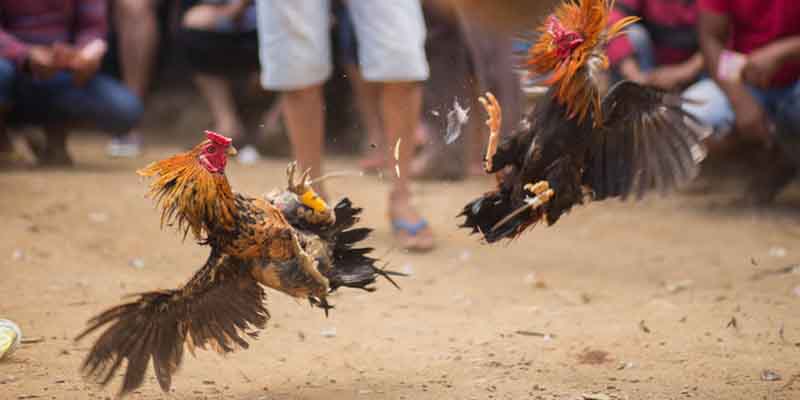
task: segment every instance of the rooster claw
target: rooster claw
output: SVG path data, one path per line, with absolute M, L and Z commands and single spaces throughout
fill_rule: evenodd
M 298 181 L 296 173 L 298 165 L 297 161 L 293 161 L 287 166 L 287 170 L 288 190 L 289 190 L 299 195 L 306 193 L 309 189 L 310 183 L 310 175 L 311 169 L 309 168 L 304 171 Z
M 308 298 L 311 306 L 316 307 L 323 309 L 326 317 L 330 316 L 329 315 L 329 310 L 336 308 L 329 303 L 326 298 L 319 299 L 310 295 Z

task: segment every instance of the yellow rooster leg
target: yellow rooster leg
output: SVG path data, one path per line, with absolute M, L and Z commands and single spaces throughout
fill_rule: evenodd
M 549 183 L 546 181 L 540 181 L 534 184 L 529 183 L 524 186 L 524 189 L 535 195 L 532 197 L 527 197 L 524 199 L 525 205 L 518 208 L 498 222 L 492 227 L 492 231 L 497 229 L 520 214 L 529 210 L 535 210 L 541 207 L 550 201 L 555 194 L 554 190 L 549 187 Z M 541 217 L 544 217 L 545 213 L 541 213 Z
M 500 136 L 500 132 L 502 120 L 502 110 L 500 104 L 492 93 L 487 92 L 485 97 L 481 96 L 478 100 L 482 104 L 488 115 L 488 118 L 486 124 L 489 128 L 489 140 L 487 146 L 486 157 L 484 161 L 484 169 L 488 174 L 492 169 L 492 160 L 496 152 Z
M 315 281 L 319 287 L 313 289 L 313 294 L 317 297 L 322 300 L 326 297 L 329 290 L 329 280 L 318 271 L 318 261 L 312 257 L 309 253 L 305 251 L 300 243 L 298 233 L 292 233 L 292 243 L 299 264 L 305 273 Z
M 555 193 L 553 189 L 551 189 L 548 181 L 540 181 L 534 184 L 529 183 L 524 186 L 525 189 L 535 195 L 526 199 L 525 201 L 531 208 L 538 208 L 550 201 Z

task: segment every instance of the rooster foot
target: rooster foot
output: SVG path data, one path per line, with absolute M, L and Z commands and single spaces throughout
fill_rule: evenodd
M 533 194 L 533 197 L 526 197 L 525 202 L 530 208 L 538 208 L 550 201 L 555 193 L 553 189 L 551 189 L 547 181 L 540 181 L 535 183 L 529 183 L 524 186 L 524 189 Z
M 555 193 L 553 189 L 551 189 L 547 181 L 540 181 L 534 184 L 529 183 L 524 186 L 524 189 L 532 194 L 532 197 L 528 196 L 522 201 L 526 204 L 518 208 L 498 222 L 492 227 L 492 231 L 496 230 L 500 227 L 520 214 L 529 210 L 535 210 L 541 207 L 551 200 Z M 544 217 L 545 213 L 541 213 L 538 218 Z
M 502 108 L 493 93 L 487 92 L 485 97 L 482 96 L 478 99 L 488 114 L 488 118 L 486 124 L 489 128 L 489 140 L 487 146 L 486 157 L 484 161 L 484 170 L 489 174 L 493 169 L 492 160 L 497 150 L 500 134 L 502 119 Z
M 306 170 L 301 174 L 300 179 L 297 179 L 297 169 L 298 165 L 297 161 L 292 161 L 287 167 L 287 172 L 286 170 L 288 185 L 287 189 L 295 193 L 300 196 L 307 192 L 310 186 L 310 168 Z

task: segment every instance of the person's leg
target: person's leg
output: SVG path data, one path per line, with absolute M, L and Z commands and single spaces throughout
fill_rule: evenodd
M 426 44 L 427 59 L 430 71 L 430 76 L 423 89 L 423 103 L 425 111 L 420 117 L 433 133 L 412 161 L 410 174 L 415 178 L 456 180 L 463 177 L 465 170 L 465 155 L 472 137 L 468 132 L 462 133 L 461 138 L 450 144 L 445 143 L 445 133 L 447 129 L 448 114 L 453 108 L 456 99 L 463 108 L 471 107 L 476 81 L 470 58 L 470 51 L 455 6 L 446 8 L 427 7 L 425 16 L 428 32 Z M 468 130 L 469 126 L 462 128 Z
M 62 72 L 47 80 L 36 80 L 26 74 L 20 74 L 16 84 L 15 93 L 14 119 L 22 123 L 42 126 L 44 133 L 44 138 L 27 135 L 25 138 L 39 165 L 60 166 L 72 165 L 72 160 L 67 151 L 66 143 L 68 131 L 67 126 L 72 120 L 66 108 L 60 103 L 55 101 L 59 95 L 74 88 L 70 74 Z
M 768 150 L 767 156 L 756 173 L 747 197 L 750 202 L 757 204 L 770 204 L 782 190 L 798 176 L 798 170 L 800 166 L 800 81 L 798 83 L 788 88 L 766 91 L 758 91 L 757 97 L 764 101 L 770 118 L 774 125 L 773 134 L 774 143 Z
M 345 66 L 354 94 L 356 104 L 361 122 L 366 133 L 366 138 L 369 146 L 366 146 L 366 154 L 365 158 L 361 160 L 360 165 L 362 169 L 371 170 L 381 169 L 388 163 L 385 154 L 386 143 L 382 130 L 380 99 L 381 88 L 379 84 L 365 81 L 361 74 L 356 64 L 349 64 Z
M 194 78 L 195 84 L 208 105 L 214 121 L 214 129 L 219 132 L 228 136 L 236 138 L 242 135 L 243 125 L 236 109 L 236 104 L 232 94 L 229 80 L 222 76 L 208 73 L 196 72 Z M 205 33 L 215 31 L 221 17 L 219 5 L 201 4 L 192 7 L 183 15 L 182 26 L 183 30 L 181 36 L 182 40 L 187 42 L 208 39 L 197 34 L 198 31 Z M 211 48 L 205 56 L 213 56 Z
M 17 74 L 15 66 L 9 61 L 4 59 L 0 59 L 0 161 L 13 158 L 14 154 L 14 148 L 7 131 L 7 116 L 13 97 L 13 92 Z
M 214 122 L 214 129 L 218 132 L 231 137 L 239 137 L 242 133 L 243 125 L 236 109 L 235 102 L 231 90 L 229 82 L 226 78 L 208 74 L 197 73 L 194 77 L 194 82 L 209 106 Z
M 491 31 L 475 23 L 460 17 L 461 25 L 470 49 L 470 57 L 477 80 L 477 85 L 473 86 L 472 109 L 477 111 L 483 108 L 476 99 L 488 92 L 493 93 L 502 106 L 502 120 L 507 121 L 500 132 L 503 137 L 511 136 L 517 128 L 522 115 L 522 104 L 520 82 L 519 75 L 514 71 L 513 43 L 511 35 Z M 482 118 L 472 118 L 470 128 L 475 129 L 472 134 L 465 138 L 467 152 L 465 157 L 467 170 L 471 175 L 484 175 L 483 168 L 483 163 L 486 135 L 482 133 L 486 127 Z
M 92 123 L 102 130 L 117 138 L 127 134 L 137 126 L 143 113 L 142 101 L 125 86 L 113 78 L 99 73 L 85 85 L 80 87 L 72 85 L 70 81 L 54 84 L 50 91 L 50 98 L 48 102 L 51 108 L 59 117 L 53 121 L 57 124 L 63 121 L 71 122 Z
M 413 207 L 409 182 L 410 162 L 413 156 L 414 134 L 419 125 L 422 99 L 422 89 L 420 83 L 428 78 L 429 70 L 424 50 L 425 36 L 425 27 L 420 3 L 416 0 L 392 1 L 353 0 L 348 3 L 354 22 L 358 39 L 360 64 L 366 81 L 382 82 L 381 104 L 384 133 L 390 146 L 386 146 L 388 155 L 392 152 L 395 144 L 399 139 L 399 159 L 397 163 L 398 173 L 394 180 L 389 200 L 389 216 L 404 247 L 409 250 L 425 251 L 433 248 L 433 235 L 427 223 Z
M 337 44 L 336 57 L 343 68 L 352 88 L 353 95 L 362 130 L 366 132 L 364 147 L 364 157 L 360 160 L 359 165 L 362 170 L 373 172 L 382 169 L 387 163 L 384 152 L 384 141 L 380 118 L 380 85 L 365 81 L 358 66 L 357 46 L 355 28 L 346 4 L 341 4 L 333 10 L 337 22 L 336 27 Z
M 155 62 L 156 51 L 159 39 L 159 33 L 156 14 L 159 0 L 117 0 L 114 5 L 115 13 L 114 17 L 119 33 L 119 50 L 123 80 L 128 88 L 141 98 L 145 96 L 151 77 Z
M 281 104 L 295 157 L 302 168 L 310 168 L 313 177 L 322 174 L 322 158 L 324 131 L 324 118 L 322 84 L 330 75 L 332 70 L 329 31 L 329 3 L 317 0 L 257 0 L 260 57 L 262 68 L 262 85 L 265 89 L 282 91 Z M 325 198 L 324 190 L 318 186 L 317 191 Z
M 735 122 L 735 115 L 731 105 L 722 89 L 710 78 L 705 78 L 688 87 L 681 96 L 693 102 L 684 104 L 683 109 L 694 116 L 703 123 L 713 129 L 713 133 L 706 141 L 706 145 L 711 153 L 722 151 L 729 146 Z

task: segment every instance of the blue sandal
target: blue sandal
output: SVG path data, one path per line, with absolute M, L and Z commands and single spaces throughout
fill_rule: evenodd
M 393 231 L 396 233 L 401 231 L 406 233 L 411 240 L 412 238 L 412 243 L 405 243 L 403 247 L 407 250 L 414 251 L 428 251 L 433 249 L 433 245 L 427 246 L 420 246 L 414 240 L 420 232 L 429 227 L 428 221 L 424 219 L 424 218 L 413 224 L 403 220 L 392 220 Z

